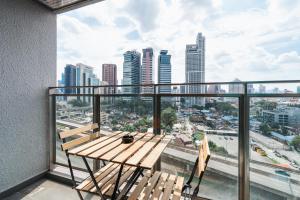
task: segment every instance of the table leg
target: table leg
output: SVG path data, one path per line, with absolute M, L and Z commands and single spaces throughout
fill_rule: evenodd
M 125 186 L 119 195 L 117 199 L 117 200 L 121 200 L 125 197 L 132 187 L 142 173 L 143 171 L 143 169 L 139 167 L 137 167 L 133 174 L 130 178 Z
M 100 195 L 101 199 L 105 199 L 103 196 L 101 191 L 98 185 L 97 181 L 96 181 L 92 171 L 85 157 L 82 157 L 88 171 L 97 190 L 98 194 Z
M 112 195 L 112 198 L 110 199 L 115 200 L 116 199 L 117 191 L 119 186 L 119 182 L 122 174 L 122 172 L 124 165 L 122 164 L 121 163 L 120 168 L 118 174 L 117 179 L 115 183 L 115 186 L 114 191 Z

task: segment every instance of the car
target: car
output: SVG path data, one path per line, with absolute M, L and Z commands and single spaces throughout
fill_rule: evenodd
M 224 139 L 227 140 L 229 139 L 225 136 Z
M 233 140 L 232 136 L 231 138 L 230 136 L 230 140 Z
M 281 169 L 277 169 L 276 168 L 275 173 L 283 176 L 290 177 L 290 173 L 289 173 L 286 171 Z

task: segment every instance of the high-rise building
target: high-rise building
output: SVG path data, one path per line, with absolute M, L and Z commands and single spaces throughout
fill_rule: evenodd
M 141 54 L 138 52 L 134 50 L 132 51 L 126 51 L 123 56 L 124 56 L 123 69 L 123 85 L 139 85 L 140 83 L 140 78 L 141 58 Z M 123 89 L 123 93 L 126 94 L 137 94 L 141 91 L 139 91 L 139 87 L 133 86 L 135 87 L 130 86 L 132 87 L 124 87 Z
M 297 86 L 297 93 L 300 93 L 300 86 Z
M 262 85 L 259 85 L 259 93 L 266 93 L 266 86 Z M 300 88 L 299 87 L 299 89 L 300 89 Z
M 162 50 L 161 49 L 160 54 L 158 57 L 158 83 L 161 84 L 170 84 L 171 82 L 171 55 L 168 55 L 168 51 L 166 50 Z M 159 88 L 159 92 L 162 93 L 171 93 L 171 86 L 160 86 Z
M 142 85 L 147 84 L 153 84 L 153 73 L 154 69 L 153 62 L 154 62 L 153 57 L 153 49 L 151 48 L 145 48 L 147 49 L 143 49 L 143 54 L 142 61 L 140 82 Z M 152 93 L 153 91 L 153 87 L 142 86 L 141 91 L 141 93 Z
M 93 72 L 93 67 L 81 63 L 77 63 L 79 64 L 76 64 L 77 68 L 77 85 L 84 86 L 93 86 L 94 83 L 99 83 L 99 79 L 97 78 L 96 77 Z M 86 88 L 77 88 L 77 92 L 81 94 L 92 94 L 92 90 L 94 90 L 90 87 Z M 90 103 L 91 103 L 92 99 L 89 97 L 83 96 L 83 101 L 86 102 L 86 101 Z
M 103 64 L 102 67 L 102 81 L 104 81 L 108 83 L 108 85 L 117 85 L 117 65 L 115 64 Z M 108 92 L 111 94 L 115 94 L 116 92 L 116 87 L 110 87 Z
M 190 44 L 186 45 L 185 66 L 185 79 L 186 83 L 201 83 L 205 82 L 205 37 L 201 34 L 203 33 L 198 33 L 196 41 L 196 44 Z M 205 93 L 205 86 L 199 85 L 192 85 L 186 88 L 188 89 L 187 93 Z M 194 98 L 192 98 L 190 103 L 193 104 L 199 104 L 203 105 L 205 101 L 203 98 L 200 98 L 199 101 Z
M 230 84 L 229 87 L 229 93 L 244 93 L 244 88 L 241 82 L 241 84 L 236 83 L 238 84 Z M 240 82 L 242 81 L 238 79 L 234 79 L 233 82 Z
M 89 66 L 79 63 L 75 65 L 69 65 L 71 64 L 66 65 L 64 75 L 64 85 L 67 86 L 88 86 L 99 85 L 100 81 L 93 72 L 93 68 Z M 65 90 L 65 93 L 68 94 L 72 93 L 77 94 L 92 94 L 93 90 L 91 87 L 87 87 L 89 88 L 70 88 Z M 91 103 L 91 98 L 85 96 L 82 98 L 84 102 L 88 102 Z
M 207 91 L 208 93 L 213 94 L 217 94 L 221 93 L 221 85 L 215 84 L 211 84 L 213 85 L 209 85 Z
M 77 67 L 73 65 L 69 64 L 67 64 L 64 70 L 64 76 L 65 74 L 64 81 L 64 86 L 66 87 L 73 86 L 77 86 L 76 75 L 76 73 Z M 64 92 L 66 93 L 64 94 L 69 94 L 76 93 L 76 88 L 66 88 Z

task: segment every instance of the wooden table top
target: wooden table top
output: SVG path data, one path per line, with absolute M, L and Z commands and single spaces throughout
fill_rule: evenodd
M 163 135 L 155 135 L 151 133 L 142 133 L 134 132 L 129 135 L 134 136 L 134 142 L 127 144 L 122 143 L 122 136 L 128 134 L 128 132 L 117 131 L 106 135 L 77 147 L 68 151 L 69 154 L 95 159 L 113 162 L 113 163 L 117 163 L 140 167 L 147 169 L 152 169 L 154 165 L 170 141 L 172 137 Z

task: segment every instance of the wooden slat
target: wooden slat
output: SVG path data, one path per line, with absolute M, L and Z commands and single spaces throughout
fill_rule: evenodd
M 105 171 L 97 177 L 95 178 L 97 183 L 100 188 L 112 178 L 117 174 L 120 168 L 120 165 L 118 164 L 114 164 L 112 167 Z M 85 191 L 96 192 L 96 188 L 93 182 L 91 182 L 82 189 Z
M 135 167 L 131 167 L 130 169 L 129 167 L 129 170 L 121 176 L 119 184 L 119 187 L 126 182 L 133 173 L 136 168 Z M 116 181 L 114 180 L 112 185 L 110 187 L 109 186 L 107 191 L 104 191 L 102 192 L 109 196 L 112 196 L 114 190 L 115 184 Z
M 88 155 L 89 158 L 96 159 L 106 153 L 115 148 L 121 144 L 122 144 L 122 139 L 119 139 L 117 140 L 102 148 L 101 148 L 98 150 Z
M 59 134 L 60 139 L 62 139 L 75 135 L 91 130 L 98 128 L 98 124 L 96 123 L 92 124 L 90 124 L 86 126 L 82 127 L 69 130 L 61 132 Z
M 148 182 L 149 179 L 151 175 L 151 172 L 147 172 L 149 173 L 146 173 L 144 177 L 142 179 L 138 184 L 134 190 L 131 194 L 129 198 L 127 199 L 130 200 L 134 200 L 138 199 L 139 196 L 144 188 Z
M 114 172 L 113 170 L 112 176 L 108 177 L 110 178 L 105 178 L 101 181 L 104 183 L 102 183 L 100 188 L 102 193 L 104 194 L 105 193 L 111 188 L 109 187 L 113 187 L 113 185 L 116 181 L 120 168 L 117 168 Z M 123 168 L 121 177 L 126 173 L 128 172 L 129 168 L 128 166 L 127 166 Z M 93 193 L 97 191 L 96 187 L 94 187 L 89 191 Z M 121 179 L 120 180 L 121 182 Z
M 130 158 L 126 161 L 126 164 L 134 166 L 137 166 L 141 161 L 150 151 L 161 139 L 164 136 L 160 135 L 157 135 L 149 141 Z
M 169 175 L 170 174 L 164 173 L 162 173 L 158 182 L 154 190 L 151 200 L 158 200 L 162 193 L 164 188 L 164 186 Z
M 79 152 L 84 150 L 101 142 L 108 139 L 109 138 L 117 135 L 121 133 L 123 131 L 117 131 L 109 135 L 100 137 L 100 138 L 83 145 L 80 146 L 73 149 L 68 152 L 70 154 L 77 154 Z M 102 134 L 102 131 L 99 133 Z
M 84 136 L 73 140 L 62 144 L 61 145 L 62 150 L 64 151 L 76 146 L 80 145 L 81 144 L 89 141 L 91 137 L 90 135 L 86 135 L 88 136 Z
M 122 137 L 122 136 L 128 134 L 125 132 L 123 132 L 119 134 L 104 141 L 102 141 L 102 142 L 88 148 L 76 154 L 82 156 L 86 156 L 106 146 Z
M 119 139 L 102 148 L 101 148 L 98 150 L 88 155 L 88 157 L 93 159 L 97 159 L 101 156 L 108 152 L 117 147 L 121 144 L 122 144 L 122 138 L 119 138 Z M 138 133 L 133 133 L 130 135 L 134 136 Z
M 158 181 L 161 174 L 161 172 L 156 171 L 152 177 L 150 179 L 147 186 L 146 186 L 145 190 L 141 193 L 141 198 L 139 199 L 148 200 L 150 195 L 152 191 L 155 187 Z
M 154 165 L 160 156 L 161 154 L 164 150 L 169 142 L 171 138 L 167 136 L 165 136 L 154 148 L 146 157 L 142 162 L 140 166 L 144 168 L 151 169 Z
M 184 177 L 178 176 L 177 179 L 175 187 L 174 185 L 174 190 L 172 200 L 179 200 L 181 199 L 181 195 L 182 189 L 184 182 Z
M 196 174 L 198 176 L 198 178 L 204 169 L 204 165 L 203 152 L 203 147 L 201 143 L 199 146 L 198 164 Z
M 123 143 L 118 146 L 115 148 L 111 150 L 105 154 L 99 157 L 99 159 L 106 160 L 106 161 L 110 161 L 119 154 L 123 151 L 130 147 L 131 146 L 137 141 L 146 135 L 142 133 L 138 133 L 138 134 L 134 136 L 134 141 L 131 143 L 127 144 L 123 144 Z
M 112 160 L 114 161 L 112 162 L 123 163 L 136 152 L 148 141 L 155 136 L 152 134 L 146 134 L 145 137 L 144 137 L 136 142 L 126 150 L 121 153 L 116 157 Z
M 115 164 L 112 163 L 110 163 L 108 164 L 99 170 L 98 172 L 94 173 L 94 177 L 97 177 L 104 172 L 110 168 Z M 81 190 L 90 183 L 92 182 L 92 181 L 91 177 L 89 177 L 86 179 L 76 187 L 76 189 Z
M 205 162 L 207 163 L 210 157 L 210 149 L 209 148 L 207 136 L 205 135 L 203 139 L 203 146 L 204 154 Z
M 176 177 L 175 175 L 170 175 L 167 182 L 165 186 L 164 192 L 162 197 L 161 200 L 169 200 L 171 194 L 173 189 L 174 184 Z

